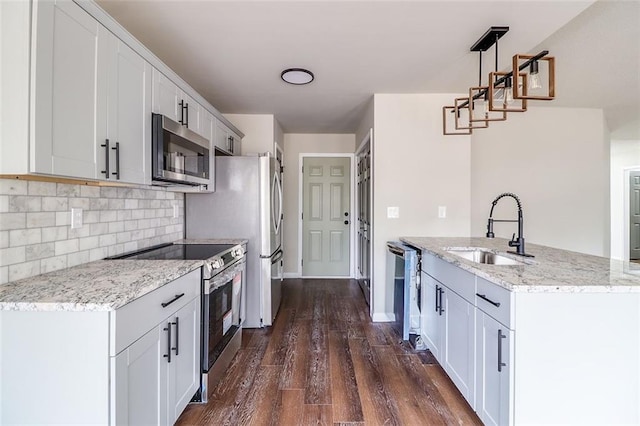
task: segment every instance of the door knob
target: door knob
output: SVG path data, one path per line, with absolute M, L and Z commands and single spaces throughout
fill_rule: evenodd
M 344 214 L 345 217 L 348 217 L 349 215 L 348 211 L 347 213 L 346 211 Z
M 344 222 L 345 225 L 348 225 L 349 223 L 348 219 L 347 221 L 346 219 Z

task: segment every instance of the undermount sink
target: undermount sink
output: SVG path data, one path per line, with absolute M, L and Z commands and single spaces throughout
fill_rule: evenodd
M 498 265 L 524 265 L 525 263 L 515 259 L 497 254 L 487 250 L 478 248 L 479 249 L 447 249 L 445 252 L 458 256 L 476 263 Z

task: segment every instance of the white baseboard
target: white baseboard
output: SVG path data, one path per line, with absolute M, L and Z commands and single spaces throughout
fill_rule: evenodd
M 286 279 L 294 279 L 301 278 L 301 275 L 297 272 L 284 272 L 283 274 L 283 278 Z
M 395 314 L 393 313 L 374 313 L 372 317 L 372 321 L 375 322 L 394 322 L 395 320 Z

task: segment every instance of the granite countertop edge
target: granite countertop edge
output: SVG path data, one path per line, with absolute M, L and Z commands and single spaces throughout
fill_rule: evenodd
M 521 265 L 490 265 L 476 263 L 446 252 L 447 248 L 464 249 L 485 248 L 494 253 L 513 258 L 519 258 L 506 252 L 508 240 L 500 238 L 490 239 L 478 237 L 400 237 L 401 241 L 410 245 L 427 251 L 440 259 L 508 290 L 515 292 L 542 293 L 640 293 L 640 265 L 606 258 L 538 245 L 528 244 L 527 251 L 537 256 L 531 259 L 521 259 L 527 264 Z M 629 273 L 630 268 L 634 273 Z
M 100 260 L 54 271 L 0 285 L 0 311 L 113 311 L 203 266 L 203 260 L 120 260 Z M 246 244 L 249 240 L 243 239 L 184 239 L 173 242 L 177 244 Z M 156 267 L 162 263 L 162 268 Z

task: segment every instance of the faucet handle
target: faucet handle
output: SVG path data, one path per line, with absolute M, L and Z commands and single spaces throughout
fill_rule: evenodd
M 520 245 L 518 244 L 520 244 L 518 240 L 516 240 L 515 233 L 513 233 L 511 241 L 508 242 L 508 245 L 511 247 L 515 247 Z

